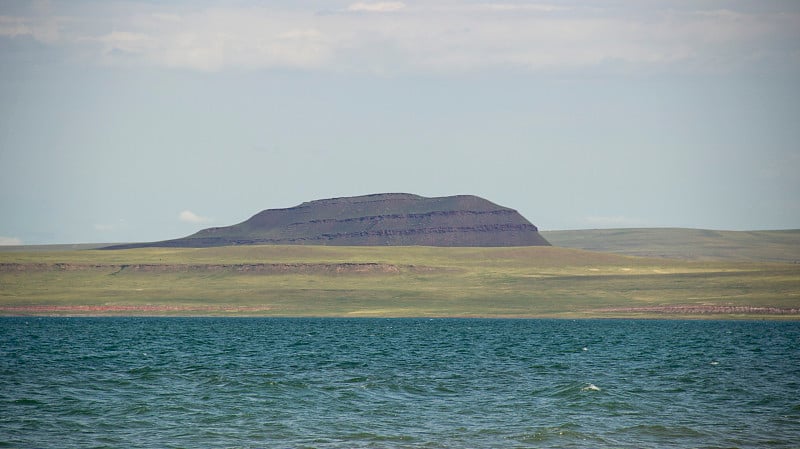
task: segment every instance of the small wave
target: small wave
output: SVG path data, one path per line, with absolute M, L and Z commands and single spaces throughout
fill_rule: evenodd
M 591 383 L 570 383 L 549 390 L 549 394 L 545 391 L 542 392 L 547 396 L 555 398 L 562 398 L 580 400 L 582 393 L 596 391 L 601 391 L 601 388 Z
M 620 429 L 620 433 L 625 433 L 655 436 L 665 438 L 678 438 L 701 437 L 707 436 L 706 434 L 693 428 L 681 425 L 673 426 L 669 426 L 658 424 L 640 424 L 629 427 Z
M 534 431 L 512 437 L 511 438 L 523 444 L 536 444 L 537 446 L 543 443 L 554 442 L 558 442 L 562 444 L 569 441 L 579 442 L 583 445 L 592 443 L 598 446 L 604 446 L 608 443 L 599 436 L 581 432 L 576 424 L 570 423 L 566 423 L 558 426 L 546 427 L 539 428 Z
M 40 406 L 45 405 L 44 403 L 38 400 L 27 398 L 21 398 L 13 401 L 13 404 L 17 405 L 34 406 Z
M 368 378 L 364 376 L 355 376 L 357 377 L 353 377 L 343 380 L 345 381 L 342 382 L 351 384 L 358 383 L 364 383 L 368 381 Z

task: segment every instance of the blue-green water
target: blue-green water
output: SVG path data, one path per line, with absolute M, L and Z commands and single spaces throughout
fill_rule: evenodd
M 764 448 L 800 448 L 800 322 L 692 321 L 381 319 L 1 318 L 0 323 L 0 447 L 39 448 L 99 447 L 270 448 Z

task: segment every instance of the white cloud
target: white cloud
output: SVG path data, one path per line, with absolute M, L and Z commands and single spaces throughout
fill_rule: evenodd
M 274 67 L 312 69 L 321 68 L 332 60 L 335 45 L 327 34 L 317 28 L 314 15 L 261 9 L 214 9 L 190 12 L 180 16 L 173 14 L 144 15 L 131 17 L 128 30 L 117 31 L 85 41 L 90 44 L 92 39 L 101 46 L 102 62 L 108 64 L 129 64 L 133 63 L 176 68 L 187 68 L 205 71 L 215 71 L 230 68 L 270 68 Z
M 206 217 L 200 216 L 189 210 L 183 210 L 179 215 L 180 222 L 181 221 L 196 224 L 207 223 L 212 221 L 211 219 Z
M 34 33 L 22 18 L 18 18 L 5 16 L 0 16 L 0 36 L 15 37 L 20 36 L 31 35 Z
M 23 245 L 23 243 L 21 239 L 14 237 L 12 237 L 0 236 L 0 246 L 16 246 Z
M 552 4 L 534 3 L 489 3 L 478 5 L 480 8 L 492 11 L 525 11 L 548 12 L 569 11 L 571 7 Z
M 26 36 L 30 36 L 39 41 L 44 43 L 51 44 L 57 43 L 60 37 L 59 28 L 59 21 L 51 17 L 24 17 L 0 16 L 0 37 L 10 37 L 12 38 Z
M 392 12 L 404 9 L 407 6 L 402 2 L 357 2 L 348 6 L 348 11 L 371 12 Z
M 152 38 L 145 34 L 141 33 L 115 31 L 99 37 L 81 38 L 83 42 L 93 42 L 100 43 L 103 47 L 102 52 L 105 57 L 122 54 L 133 55 L 146 55 L 155 43 Z
M 163 21 L 176 22 L 178 22 L 182 20 L 180 15 L 176 14 L 164 13 L 153 13 L 152 16 L 155 19 Z
M 325 14 L 304 7 L 228 6 L 202 9 L 163 3 L 133 7 L 113 2 L 91 14 L 75 11 L 69 18 L 52 16 L 0 17 L 0 36 L 33 35 L 42 42 L 55 43 L 106 64 L 133 64 L 212 71 L 234 68 L 296 68 L 308 70 L 401 72 L 458 71 L 517 68 L 531 71 L 577 69 L 613 63 L 630 68 L 677 67 L 688 71 L 753 68 L 769 63 L 800 67 L 800 7 L 785 6 L 777 11 L 750 5 L 747 10 L 702 10 L 688 2 L 673 1 L 655 2 L 604 2 L 559 4 L 543 2 L 471 3 L 434 0 L 411 5 L 401 2 L 354 2 L 342 12 L 387 13 L 403 10 L 403 14 Z

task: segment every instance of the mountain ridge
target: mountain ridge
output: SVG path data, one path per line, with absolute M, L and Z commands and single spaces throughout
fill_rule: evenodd
M 263 244 L 365 246 L 547 246 L 551 245 L 538 233 L 538 228 L 514 210 L 473 195 L 460 195 L 429 198 L 407 193 L 384 193 L 358 196 L 329 198 L 304 202 L 294 207 L 278 209 L 267 209 L 257 213 L 243 222 L 229 226 L 208 228 L 182 238 L 156 242 L 115 245 L 105 249 L 123 249 L 145 247 L 198 247 Z

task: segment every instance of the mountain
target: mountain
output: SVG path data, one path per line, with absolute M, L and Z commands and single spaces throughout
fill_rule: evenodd
M 429 198 L 403 193 L 387 193 L 361 196 L 325 199 L 307 202 L 291 208 L 263 210 L 244 222 L 232 226 L 209 228 L 183 238 L 158 242 L 115 245 L 107 249 L 122 249 L 142 247 L 200 247 L 266 244 L 364 246 L 440 246 L 463 247 L 549 246 L 548 242 L 538 233 L 538 229 L 516 211 L 475 196 L 465 195 Z

